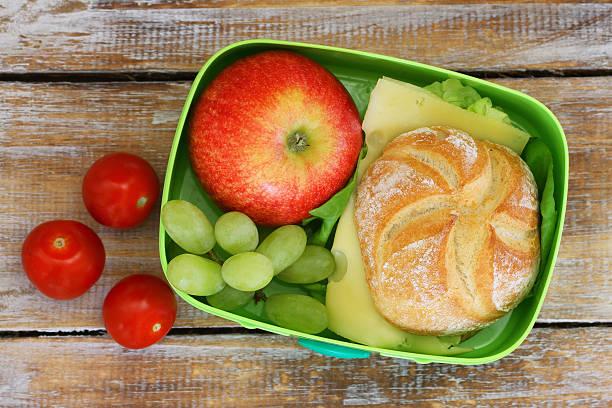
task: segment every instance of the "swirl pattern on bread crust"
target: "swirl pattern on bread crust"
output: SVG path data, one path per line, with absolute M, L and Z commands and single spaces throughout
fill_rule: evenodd
M 519 156 L 505 147 L 485 141 L 478 141 L 462 131 L 446 127 L 420 128 L 401 135 L 387 145 L 381 157 L 371 164 L 359 185 L 355 207 L 355 217 L 367 281 L 377 309 L 391 323 L 409 332 L 427 335 L 446 335 L 467 333 L 492 323 L 514 307 L 525 297 L 533 285 L 539 266 L 539 241 L 537 188 L 531 172 Z

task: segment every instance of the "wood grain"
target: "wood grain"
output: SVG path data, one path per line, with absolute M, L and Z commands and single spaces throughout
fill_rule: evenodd
M 201 406 L 238 407 L 309 406 L 381 406 L 612 407 L 612 283 L 609 277 L 612 266 L 612 105 L 612 77 L 498 79 L 493 81 L 527 92 L 549 106 L 564 127 L 570 148 L 570 184 L 564 235 L 551 286 L 536 328 L 514 353 L 495 363 L 472 367 L 435 364 L 418 365 L 410 361 L 377 356 L 361 360 L 343 360 L 324 357 L 298 346 L 293 338 L 217 328 L 238 326 L 234 323 L 202 312 L 180 300 L 176 329 L 158 344 L 141 351 L 123 349 L 104 334 L 100 308 L 106 294 L 119 279 L 138 272 L 162 275 L 157 248 L 158 207 L 143 225 L 130 231 L 115 231 L 98 225 L 83 208 L 80 190 L 85 169 L 105 153 L 124 151 L 140 154 L 153 165 L 162 182 L 173 133 L 191 82 L 77 82 L 118 78 L 190 79 L 214 52 L 235 41 L 256 38 L 302 41 L 376 52 L 454 69 L 495 76 L 604 75 L 612 69 L 612 4 L 606 0 L 497 0 L 494 5 L 457 0 L 0 0 L 0 133 L 0 322 L 0 406 L 32 407 L 43 406 Z M 46 299 L 27 281 L 20 264 L 20 248 L 26 234 L 40 222 L 62 218 L 78 219 L 91 226 L 101 236 L 107 251 L 107 265 L 99 282 L 81 298 L 63 302 Z M 33 82 L 6 82 L 10 78 Z M 36 332 L 54 332 L 38 338 Z
M 501 80 L 495 82 L 523 91 L 541 100 L 558 116 L 566 134 L 570 152 L 570 170 L 567 211 L 561 247 L 545 306 L 548 311 L 541 314 L 541 321 L 581 320 L 580 314 L 571 311 L 575 306 L 599 308 L 607 322 L 612 315 L 612 287 L 608 272 L 603 274 L 601 282 L 594 285 L 592 280 L 597 270 L 612 272 L 612 183 L 612 107 L 608 101 L 601 104 L 597 100 L 609 101 L 612 95 L 612 77 L 599 77 L 586 80 L 577 78 L 567 82 L 556 79 L 548 79 L 543 81 Z M 569 286 L 582 286 L 581 294 L 576 294 Z
M 436 364 L 418 365 L 410 361 L 377 356 L 366 359 L 345 360 L 325 357 L 299 347 L 292 338 L 269 335 L 170 336 L 150 348 L 138 351 L 125 350 L 107 338 L 52 337 L 0 339 L 0 397 L 6 406 L 153 406 L 267 407 L 284 406 L 391 406 L 410 405 L 424 407 L 468 406 L 609 407 L 612 402 L 612 345 L 609 340 L 612 328 L 594 328 L 578 329 L 535 329 L 514 353 L 496 362 L 478 366 L 459 366 Z
M 98 158 L 110 152 L 125 151 L 140 155 L 151 163 L 162 182 L 176 123 L 188 89 L 187 83 L 139 84 L 36 84 L 0 84 L 0 93 L 0 195 L 5 207 L 1 219 L 12 226 L 0 232 L 5 244 L 0 251 L 7 256 L 0 260 L 0 314 L 11 318 L 0 323 L 3 328 L 54 330 L 103 327 L 101 309 L 104 298 L 114 283 L 128 275 L 141 272 L 162 275 L 157 246 L 159 208 L 139 227 L 126 231 L 111 230 L 96 223 L 88 214 L 81 200 L 81 183 L 86 169 Z M 20 246 L 28 232 L 39 223 L 54 219 L 76 219 L 92 227 L 100 236 L 105 246 L 107 259 L 104 273 L 96 285 L 82 297 L 71 301 L 59 302 L 45 298 L 28 283 L 20 264 Z M 204 313 L 181 301 L 176 327 L 227 325 L 227 321 Z
M 257 38 L 301 41 L 369 51 L 418 61 L 457 70 L 500 71 L 549 70 L 610 70 L 612 4 L 471 4 L 372 6 L 205 8 L 197 9 L 136 8 L 124 9 L 95 9 L 105 3 L 80 0 L 51 0 L 41 1 L 15 0 L 0 10 L 0 73 L 66 71 L 196 71 L 216 51 L 236 41 Z M 221 1 L 218 6 L 238 4 Z M 131 4 L 149 4 L 138 1 Z
M 230 8 L 265 7 L 310 7 L 333 6 L 371 6 L 376 5 L 393 6 L 415 4 L 437 5 L 442 4 L 465 4 L 471 1 L 467 0 L 288 0 L 193 0 L 94 0 L 91 8 L 110 9 L 156 8 L 217 8 L 226 7 Z M 494 3 L 501 4 L 546 3 L 604 3 L 608 0 L 588 0 L 584 1 L 568 0 L 498 0 Z
M 158 210 L 140 227 L 127 231 L 115 231 L 98 225 L 87 213 L 81 201 L 81 181 L 87 167 L 105 153 L 124 151 L 139 154 L 151 163 L 162 180 L 176 124 L 190 83 L 175 83 L 97 83 L 79 84 L 57 83 L 0 83 L 0 196 L 3 244 L 0 248 L 0 330 L 64 330 L 95 329 L 103 327 L 100 312 L 104 297 L 113 284 L 123 277 L 139 271 L 162 275 L 157 250 L 157 230 Z M 570 149 L 570 175 L 569 200 L 563 240 L 552 283 L 539 322 L 577 322 L 612 321 L 612 283 L 608 275 L 612 267 L 612 220 L 610 209 L 612 166 L 612 129 L 610 99 L 612 95 L 612 77 L 593 78 L 503 79 L 494 81 L 526 92 L 546 103 L 558 117 L 566 132 Z M 66 302 L 47 300 L 33 288 L 23 273 L 20 262 L 20 248 L 26 234 L 41 222 L 63 218 L 77 219 L 88 224 L 101 236 L 107 251 L 107 264 L 101 280 L 81 298 Z M 231 322 L 206 314 L 181 301 L 176 327 L 234 326 Z

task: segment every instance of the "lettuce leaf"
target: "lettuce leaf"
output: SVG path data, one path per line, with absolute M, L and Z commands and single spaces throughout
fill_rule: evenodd
M 443 96 L 442 94 L 443 99 L 464 109 L 471 105 L 481 98 L 477 91 L 471 87 L 462 85 L 460 81 L 456 79 L 448 79 L 441 84 L 444 91 Z
M 466 108 L 481 98 L 477 91 L 471 87 L 465 86 L 457 79 L 452 78 L 441 82 L 436 82 L 424 87 L 426 89 L 440 97 L 446 101 L 465 109 Z
M 552 163 L 552 156 L 547 146 L 539 138 L 531 138 L 524 149 L 521 156 L 530 169 L 535 179 L 538 189 L 538 193 L 539 197 L 542 197 L 548 173 L 548 169 Z
M 557 212 L 555 207 L 553 169 L 552 163 L 549 167 L 545 185 L 540 205 L 540 211 L 542 216 L 541 229 L 541 267 L 544 266 L 548 258 L 552 245 L 555 229 L 555 223 L 557 216 Z
M 482 98 L 475 89 L 469 86 L 465 86 L 457 79 L 452 78 L 441 82 L 435 82 L 424 87 L 424 88 L 433 93 L 447 102 L 481 115 L 488 116 L 506 123 L 511 124 L 509 117 L 501 108 L 493 106 L 492 101 L 487 97 Z
M 322 220 L 320 227 L 311 233 L 308 240 L 309 244 L 325 246 L 331 234 L 336 223 L 343 212 L 356 185 L 357 169 L 361 160 L 365 157 L 367 151 L 367 147 L 364 143 L 359 155 L 358 161 L 353 174 L 344 188 L 339 191 L 321 206 L 314 209 L 309 212 L 312 216 L 302 221 L 303 226 L 317 220 Z
M 512 124 L 508 116 L 505 112 L 499 108 L 493 107 L 492 101 L 487 96 L 476 101 L 466 108 L 468 110 L 483 116 L 489 116 L 493 118 L 504 122 L 508 124 Z
M 438 96 L 438 97 L 443 98 L 443 93 L 444 93 L 441 82 L 435 82 L 423 87 L 423 88 L 433 93 Z
M 522 158 L 531 170 L 537 185 L 540 199 L 540 208 L 541 220 L 540 235 L 541 241 L 540 246 L 541 258 L 540 267 L 542 270 L 546 263 L 551 248 L 555 230 L 555 226 L 557 215 L 554 196 L 554 183 L 552 155 L 545 143 L 536 138 L 532 138 L 526 146 L 522 154 Z

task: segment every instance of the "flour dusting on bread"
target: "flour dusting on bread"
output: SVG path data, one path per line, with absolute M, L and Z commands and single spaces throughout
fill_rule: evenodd
M 537 189 L 529 169 L 515 153 L 504 147 L 484 141 L 475 140 L 465 133 L 448 127 L 434 126 L 402 134 L 386 146 L 381 157 L 372 163 L 359 184 L 355 206 L 355 218 L 368 284 L 377 309 L 388 321 L 404 330 L 418 334 L 435 335 L 462 334 L 481 328 L 500 318 L 526 296 L 534 282 L 539 262 L 539 242 Z

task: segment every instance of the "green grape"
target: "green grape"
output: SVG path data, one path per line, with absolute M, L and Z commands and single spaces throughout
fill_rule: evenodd
M 226 260 L 222 267 L 222 276 L 226 283 L 236 289 L 242 291 L 255 291 L 264 287 L 270 282 L 273 277 L 273 266 L 270 260 L 263 255 L 256 252 L 244 252 L 234 255 Z
M 203 212 L 194 205 L 186 201 L 180 200 L 173 200 L 167 202 L 163 207 L 161 211 L 161 221 L 166 231 L 175 243 L 186 251 L 195 254 L 203 254 L 211 250 L 215 244 L 215 239 L 213 227 Z
M 226 285 L 221 291 L 213 295 L 207 296 L 208 303 L 212 306 L 219 309 L 228 311 L 233 310 L 246 304 L 254 297 L 254 291 L 240 291 L 235 289 L 228 285 Z
M 278 228 L 268 235 L 259 246 L 256 251 L 264 255 L 271 260 L 274 267 L 274 275 L 278 274 L 296 261 L 305 250 L 307 238 L 305 231 L 300 226 L 294 225 L 286 225 Z
M 217 221 L 214 228 L 215 237 L 219 245 L 225 250 L 231 254 L 235 254 L 243 252 L 254 251 L 258 245 L 259 237 L 257 228 L 254 222 L 246 215 L 240 212 L 233 211 L 223 214 Z
M 182 291 L 192 295 L 203 296 L 212 295 L 222 290 L 225 286 L 221 272 L 221 265 L 211 260 L 196 255 L 188 254 L 181 254 L 172 259 L 168 265 L 166 273 L 169 282 L 174 286 Z
M 265 312 L 272 322 L 279 326 L 309 334 L 315 334 L 320 332 L 327 328 L 328 320 L 326 307 L 321 303 L 313 298 L 308 296 L 296 294 L 277 294 L 269 297 L 265 302 L 264 308 Z
M 307 284 L 317 282 L 330 276 L 335 271 L 335 263 L 334 258 L 330 251 L 324 247 L 312 245 L 307 245 L 303 253 L 294 263 L 277 275 L 278 279 L 290 283 Z

